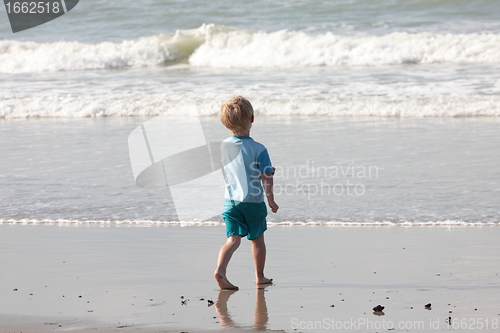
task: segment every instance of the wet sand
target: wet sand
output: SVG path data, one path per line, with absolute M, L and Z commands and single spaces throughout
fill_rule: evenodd
M 128 332 L 134 331 L 151 332 L 243 331 L 282 330 L 289 332 L 343 331 L 356 332 L 394 331 L 400 332 L 460 330 L 465 331 L 498 332 L 500 323 L 500 263 L 498 259 L 500 252 L 500 227 L 370 227 L 278 226 L 269 228 L 266 234 L 268 252 L 266 275 L 274 279 L 275 285 L 258 290 L 253 283 L 253 267 L 249 242 L 245 241 L 233 257 L 228 270 L 229 280 L 240 287 L 238 292 L 219 291 L 212 276 L 218 251 L 225 239 L 223 226 L 176 227 L 20 225 L 0 224 L 0 259 L 2 270 L 0 277 L 0 332 Z M 379 304 L 385 307 L 383 312 L 374 312 L 373 308 Z

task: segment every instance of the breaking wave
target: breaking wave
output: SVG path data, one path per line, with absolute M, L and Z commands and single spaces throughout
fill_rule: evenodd
M 325 66 L 329 67 L 342 66 L 380 66 L 410 64 L 465 64 L 496 63 L 500 62 L 500 34 L 491 33 L 449 34 L 396 32 L 379 36 L 372 35 L 350 36 L 337 35 L 329 32 L 321 34 L 309 34 L 304 32 L 283 30 L 275 32 L 268 32 L 255 30 L 235 29 L 212 24 L 205 24 L 198 28 L 190 30 L 179 30 L 174 34 L 161 34 L 123 41 L 119 43 L 108 42 L 96 43 L 67 42 L 43 43 L 7 40 L 0 41 L 0 73 L 22 73 L 88 70 L 165 65 L 184 63 L 196 67 L 223 68 L 279 68 Z

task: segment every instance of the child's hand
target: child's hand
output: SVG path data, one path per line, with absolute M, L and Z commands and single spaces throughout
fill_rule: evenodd
M 272 201 L 268 201 L 269 207 L 270 207 L 272 212 L 275 213 L 278 211 L 279 207 L 275 202 L 274 200 L 270 200 Z

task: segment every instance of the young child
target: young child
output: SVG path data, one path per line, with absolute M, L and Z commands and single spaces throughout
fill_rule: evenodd
M 221 106 L 220 119 L 224 126 L 229 129 L 232 136 L 224 141 L 221 146 L 221 157 L 226 186 L 225 200 L 222 216 L 226 225 L 227 242 L 220 248 L 217 267 L 214 274 L 220 288 L 228 290 L 237 290 L 238 287 L 229 282 L 226 276 L 226 270 L 232 255 L 240 245 L 241 238 L 245 236 L 252 242 L 252 252 L 255 268 L 256 284 L 271 284 L 273 280 L 264 277 L 264 270 L 266 255 L 266 248 L 264 240 L 264 232 L 267 228 L 266 222 L 267 208 L 264 199 L 264 194 L 267 199 L 270 209 L 275 214 L 280 207 L 274 202 L 273 187 L 273 179 L 274 171 L 266 147 L 250 138 L 250 129 L 254 120 L 253 108 L 248 100 L 240 96 L 232 97 Z

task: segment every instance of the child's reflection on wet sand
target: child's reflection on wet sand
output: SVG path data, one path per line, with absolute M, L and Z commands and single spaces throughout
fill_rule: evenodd
M 222 327 L 229 327 L 234 328 L 243 326 L 235 323 L 232 319 L 228 311 L 227 303 L 231 295 L 238 291 L 236 290 L 220 290 L 217 300 L 215 304 L 217 312 L 220 318 L 220 322 Z M 259 330 L 266 330 L 269 318 L 268 313 L 267 306 L 264 294 L 266 290 L 265 288 L 256 288 L 256 302 L 254 316 L 254 329 Z

